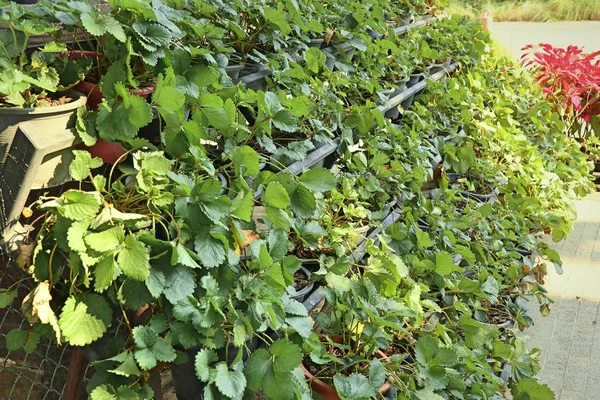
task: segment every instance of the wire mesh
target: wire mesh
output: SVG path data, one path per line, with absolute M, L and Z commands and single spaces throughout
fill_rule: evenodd
M 27 330 L 29 324 L 19 308 L 23 297 L 31 290 L 30 284 L 26 281 L 18 283 L 25 275 L 14 263 L 10 253 L 7 253 L 5 249 L 0 249 L 0 288 L 8 288 L 16 283 L 18 296 L 9 307 L 0 310 L 0 400 L 56 400 L 61 399 L 68 372 L 68 365 L 70 357 L 70 346 L 59 346 L 45 338 L 41 339 L 36 349 L 30 354 L 21 349 L 16 351 L 9 351 L 6 344 L 7 333 L 16 328 Z

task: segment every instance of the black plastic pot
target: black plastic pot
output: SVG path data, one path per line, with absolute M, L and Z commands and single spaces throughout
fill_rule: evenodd
M 311 273 L 308 269 L 303 266 L 301 266 L 299 271 L 303 273 L 306 278 L 308 282 L 306 286 L 300 290 L 296 292 L 296 295 L 292 296 L 293 299 L 298 301 L 300 302 L 304 302 L 305 300 L 309 295 L 312 291 L 314 287 L 314 283 L 311 279 Z
M 228 65 L 224 67 L 225 70 L 229 77 L 233 79 L 237 79 L 239 76 L 241 71 L 245 68 L 245 64 L 231 64 L 233 65 Z
M 390 94 L 390 98 L 393 98 L 399 95 L 406 90 L 408 80 L 404 80 L 396 82 L 396 84 L 398 88 L 395 90 Z M 400 111 L 397 105 L 389 110 L 384 113 L 385 117 L 393 120 L 397 118 L 398 118 Z
M 246 86 L 248 88 L 256 91 L 260 90 L 265 91 L 269 88 L 265 77 L 272 75 L 273 72 L 262 66 L 255 66 L 251 73 L 244 75 L 244 73 L 249 71 L 244 71 L 240 74 L 241 76 L 238 81 L 243 82 Z
M 338 138 L 329 143 L 324 144 L 307 155 L 307 156 L 304 160 L 295 162 L 287 166 L 287 170 L 296 175 L 307 169 L 314 167 L 322 162 L 323 167 L 330 168 L 335 161 L 331 156 L 337 158 L 337 154 L 334 154 L 339 145 L 340 139 Z
M 324 39 L 314 38 L 313 39 L 312 38 L 308 44 L 307 44 L 309 48 L 321 48 L 324 42 Z

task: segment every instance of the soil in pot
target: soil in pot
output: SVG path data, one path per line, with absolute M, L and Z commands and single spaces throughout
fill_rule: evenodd
M 294 282 L 294 287 L 296 294 L 292 298 L 302 303 L 310 293 L 314 287 L 314 283 L 311 279 L 311 274 L 309 270 L 303 266 L 293 274 Z

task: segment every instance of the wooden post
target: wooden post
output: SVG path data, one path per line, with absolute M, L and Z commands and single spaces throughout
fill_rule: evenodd
M 62 399 L 65 400 L 82 400 L 83 388 L 85 373 L 88 361 L 82 348 L 77 346 L 73 346 L 72 349 L 71 357 L 68 368 L 68 373 Z

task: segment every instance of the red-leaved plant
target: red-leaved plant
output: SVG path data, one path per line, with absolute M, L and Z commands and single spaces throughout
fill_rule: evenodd
M 568 126 L 568 132 L 571 136 L 582 139 L 588 134 L 593 132 L 600 137 L 600 51 L 586 54 L 582 49 L 576 46 L 569 46 L 565 48 L 556 48 L 549 44 L 527 45 L 522 49 L 526 53 L 520 58 L 525 66 L 535 71 L 537 80 L 548 99 L 556 105 L 557 110 L 564 116 Z

